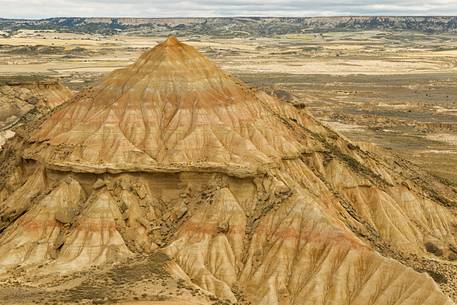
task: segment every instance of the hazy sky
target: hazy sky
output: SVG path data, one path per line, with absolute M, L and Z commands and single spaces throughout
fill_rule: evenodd
M 65 16 L 143 17 L 208 16 L 311 16 L 334 15 L 457 15 L 457 0 L 382 0 L 378 1 L 366 0 L 241 0 L 205 0 L 183 1 L 161 0 L 19 0 L 0 0 L 0 17 L 7 18 L 36 18 Z

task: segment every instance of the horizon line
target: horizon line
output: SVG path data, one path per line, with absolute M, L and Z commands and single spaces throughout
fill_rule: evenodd
M 457 17 L 457 15 L 380 15 L 374 14 L 372 15 L 325 15 L 291 16 L 283 16 L 279 15 L 275 16 L 274 15 L 268 16 L 249 15 L 219 16 L 180 16 L 158 17 L 150 17 L 124 16 L 120 17 L 98 16 L 61 16 L 39 17 L 1 17 L 0 15 L 0 20 L 26 20 L 37 21 L 53 19 L 63 18 L 98 19 L 204 19 L 227 18 L 296 18 L 336 18 L 347 17 L 351 18 L 374 17 L 396 18 L 415 17 L 423 18 L 432 17 L 453 18 Z

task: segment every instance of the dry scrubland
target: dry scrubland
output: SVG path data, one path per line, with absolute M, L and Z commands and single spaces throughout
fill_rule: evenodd
M 315 116 L 353 140 L 374 143 L 393 150 L 408 159 L 428 169 L 434 174 L 455 182 L 457 178 L 457 85 L 456 77 L 457 41 L 454 34 L 436 34 L 430 35 L 421 33 L 365 31 L 356 32 L 288 35 L 271 38 L 252 38 L 226 39 L 196 36 L 182 38 L 218 63 L 226 70 L 253 85 L 275 91 L 285 99 L 302 102 Z M 22 75 L 31 73 L 61 78 L 65 84 L 76 90 L 82 89 L 111 70 L 130 64 L 145 50 L 160 41 L 162 37 L 145 37 L 126 35 L 108 36 L 23 30 L 11 38 L 0 38 L 0 75 Z

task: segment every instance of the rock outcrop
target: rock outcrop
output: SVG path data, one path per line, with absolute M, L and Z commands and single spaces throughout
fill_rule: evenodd
M 7 139 L 11 138 L 14 134 L 10 129 L 14 126 L 19 123 L 21 119 L 28 114 L 35 116 L 39 114 L 44 114 L 49 111 L 58 106 L 70 98 L 73 94 L 68 88 L 56 81 L 50 80 L 46 81 L 18 79 L 14 81 L 10 80 L 5 82 L 0 80 L 0 148 Z
M 429 275 L 409 267 L 406 256 L 447 265 L 449 274 L 457 271 L 450 261 L 457 246 L 456 217 L 454 211 L 457 195 L 454 189 L 416 172 L 401 160 L 380 157 L 349 142 L 317 121 L 305 111 L 254 89 L 227 75 L 192 47 L 172 37 L 147 52 L 134 65 L 113 72 L 96 85 L 79 94 L 51 114 L 27 140 L 14 160 L 4 155 L 14 165 L 3 170 L 4 179 L 1 190 L 0 268 L 5 271 L 20 266 L 29 270 L 40 267 L 41 272 L 72 272 L 132 259 L 138 254 L 163 253 L 172 259 L 166 264 L 170 274 L 215 296 L 236 303 L 296 305 L 301 304 L 411 304 L 450 305 L 454 303 Z M 451 276 L 440 274 L 447 280 L 440 282 L 443 288 L 454 283 Z

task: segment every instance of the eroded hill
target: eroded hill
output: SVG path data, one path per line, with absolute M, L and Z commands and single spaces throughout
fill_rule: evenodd
M 196 50 L 172 36 L 140 57 L 133 65 L 113 72 L 91 88 L 78 94 L 42 121 L 23 127 L 34 131 L 12 139 L 3 153 L 2 185 L 0 191 L 0 268 L 4 285 L 0 292 L 12 304 L 40 299 L 67 302 L 149 301 L 186 303 L 317 304 L 454 304 L 455 294 L 457 244 L 456 191 L 410 166 L 407 162 L 358 147 L 317 121 L 302 108 L 293 106 L 252 88 L 226 74 Z M 133 290 L 141 286 L 144 296 Z

